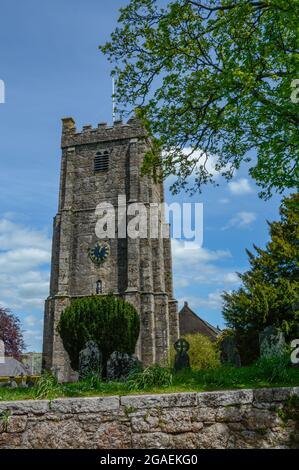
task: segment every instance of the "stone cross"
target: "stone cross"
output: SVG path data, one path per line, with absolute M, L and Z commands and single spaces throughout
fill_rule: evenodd
M 190 346 L 188 342 L 185 339 L 181 338 L 174 343 L 174 347 L 176 351 L 175 363 L 174 367 L 176 371 L 179 371 L 183 369 L 190 369 L 190 361 L 188 353 Z

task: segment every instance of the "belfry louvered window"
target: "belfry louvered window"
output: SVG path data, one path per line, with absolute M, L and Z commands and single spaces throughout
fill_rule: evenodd
M 101 152 L 97 152 L 97 153 L 94 160 L 94 171 L 97 172 L 103 172 L 108 171 L 109 167 L 109 152 L 107 151 L 99 151 Z

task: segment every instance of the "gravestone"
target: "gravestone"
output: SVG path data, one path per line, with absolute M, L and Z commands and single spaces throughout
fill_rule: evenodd
M 174 347 L 176 351 L 175 362 L 174 367 L 177 372 L 182 370 L 185 369 L 190 369 L 190 361 L 188 353 L 190 346 L 188 342 L 184 339 L 182 338 L 178 340 L 175 342 Z
M 141 368 L 141 364 L 139 360 L 135 356 L 131 356 L 126 353 L 121 353 L 116 351 L 112 353 L 107 362 L 107 381 L 124 381 L 132 371 Z
M 262 358 L 268 358 L 278 356 L 282 356 L 284 353 L 286 344 L 284 335 L 282 331 L 273 326 L 268 326 L 259 334 L 260 356 Z
M 28 388 L 27 381 L 27 376 L 26 378 L 22 372 L 21 374 L 21 381 L 19 386 L 21 387 L 19 388 Z
M 9 388 L 15 389 L 18 388 L 18 385 L 15 379 L 15 377 L 11 377 L 9 378 L 9 382 L 8 384 Z
M 240 355 L 237 348 L 236 342 L 234 337 L 230 336 L 225 336 L 222 341 L 220 347 L 221 353 L 220 357 L 221 359 L 221 363 L 224 365 L 232 365 L 236 367 L 241 367 L 241 360 Z
M 97 344 L 93 341 L 88 341 L 86 344 L 84 349 L 80 351 L 79 356 L 79 380 L 83 380 L 92 375 L 101 375 L 102 355 L 99 349 Z

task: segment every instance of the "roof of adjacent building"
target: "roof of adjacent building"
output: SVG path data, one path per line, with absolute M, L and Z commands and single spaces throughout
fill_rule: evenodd
M 180 335 L 183 336 L 189 334 L 199 333 L 208 337 L 212 340 L 215 341 L 220 334 L 221 334 L 221 330 L 218 328 L 216 328 L 198 316 L 195 312 L 191 310 L 187 302 L 185 302 L 183 307 L 179 313 L 180 331 Z
M 19 376 L 22 374 L 27 375 L 28 371 L 24 365 L 12 357 L 4 357 L 4 362 L 0 362 L 0 377 L 12 377 Z

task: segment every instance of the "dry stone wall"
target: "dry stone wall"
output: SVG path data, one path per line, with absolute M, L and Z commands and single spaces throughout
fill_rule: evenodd
M 135 448 L 158 449 L 261 448 L 299 448 L 299 387 L 293 388 L 268 389 L 156 395 L 122 396 L 62 399 L 35 401 L 0 402 L 0 449 L 33 448 L 52 448 L 121 449 Z

